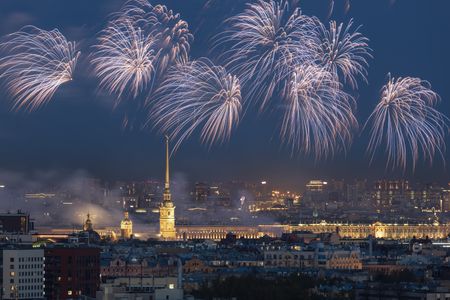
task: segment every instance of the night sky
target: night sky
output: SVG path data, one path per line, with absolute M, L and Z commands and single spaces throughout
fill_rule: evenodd
M 88 56 L 96 33 L 104 27 L 109 14 L 119 9 L 123 1 L 113 0 L 38 0 L 1 0 L 0 5 L 0 36 L 10 33 L 30 24 L 46 29 L 58 28 L 69 40 L 77 41 L 83 57 L 75 72 L 74 81 L 62 86 L 49 104 L 32 114 L 11 112 L 9 99 L 0 91 L 0 169 L 27 172 L 51 170 L 71 171 L 84 170 L 93 176 L 108 179 L 134 180 L 162 177 L 163 163 L 163 137 L 150 129 L 122 129 L 122 112 L 113 109 L 113 98 L 99 95 L 96 89 L 97 82 L 88 71 Z M 295 186 L 315 177 L 328 178 L 392 178 L 405 177 L 418 181 L 448 182 L 450 167 L 437 159 L 432 167 L 420 163 L 414 174 L 410 170 L 404 173 L 385 169 L 385 162 L 381 156 L 370 166 L 365 151 L 367 143 L 367 132 L 357 133 L 350 151 L 325 161 L 314 162 L 311 157 L 291 156 L 289 148 L 283 148 L 278 137 L 278 119 L 275 111 L 260 115 L 249 110 L 228 144 L 210 149 L 200 144 L 198 135 L 194 135 L 178 150 L 173 159 L 174 169 L 191 180 L 230 179 L 258 180 L 265 179 L 286 186 Z M 345 0 L 336 0 L 331 18 L 341 22 L 351 19 L 363 26 L 360 31 L 369 38 L 374 57 L 370 62 L 368 84 L 361 83 L 356 95 L 358 105 L 357 118 L 362 125 L 378 101 L 379 90 L 386 81 L 388 71 L 394 76 L 412 76 L 428 80 L 442 99 L 438 110 L 450 116 L 450 83 L 448 74 L 450 69 L 450 18 L 450 0 L 350 0 L 351 8 L 345 13 Z M 211 37 L 223 29 L 222 20 L 241 11 L 244 7 L 241 0 L 217 0 L 208 9 L 204 8 L 205 0 L 173 0 L 159 2 L 178 12 L 188 23 L 195 36 L 190 57 L 197 58 L 210 55 Z M 305 15 L 315 15 L 327 23 L 330 0 L 300 0 L 300 6 Z

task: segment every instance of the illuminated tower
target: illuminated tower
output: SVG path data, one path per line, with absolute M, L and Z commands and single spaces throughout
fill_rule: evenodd
M 93 225 L 91 220 L 90 219 L 90 215 L 88 212 L 87 217 L 87 218 L 83 226 L 83 230 L 86 231 L 93 231 Z
M 160 205 L 160 238 L 167 240 L 171 240 L 176 239 L 175 218 L 175 207 L 171 199 L 170 187 L 169 166 L 169 139 L 166 135 L 166 159 L 165 186 L 163 196 L 163 201 Z
M 121 222 L 120 224 L 121 236 L 122 239 L 131 239 L 133 232 L 133 226 L 132 222 L 129 218 L 129 214 L 128 212 L 124 212 L 124 218 Z

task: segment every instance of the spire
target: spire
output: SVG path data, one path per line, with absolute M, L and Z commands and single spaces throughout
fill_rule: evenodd
M 168 191 L 169 191 L 170 187 L 169 169 L 169 138 L 166 134 L 165 138 L 166 140 L 166 164 L 165 181 L 165 190 Z
M 170 178 L 169 173 L 170 175 L 169 166 L 169 138 L 166 134 L 165 138 L 166 140 L 166 154 L 165 152 L 166 158 L 166 164 L 165 177 L 164 190 L 163 197 L 164 203 L 169 204 L 171 203 L 170 183 Z

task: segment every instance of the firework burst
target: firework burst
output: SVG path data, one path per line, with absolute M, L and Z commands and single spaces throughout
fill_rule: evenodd
M 0 59 L 0 78 L 7 90 L 12 96 L 14 103 L 13 108 L 16 109 L 34 110 L 49 102 L 56 91 L 62 84 L 72 80 L 72 75 L 80 53 L 76 51 L 75 42 L 70 42 L 56 29 L 49 31 L 43 30 L 33 26 L 27 26 L 21 30 L 7 36 L 1 44 L 0 48 L 2 55 Z
M 178 148 L 182 142 L 192 134 L 196 129 L 200 129 L 200 138 L 202 142 L 209 146 L 227 141 L 233 130 L 239 123 L 241 108 L 241 97 L 239 81 L 235 76 L 228 74 L 223 67 L 213 65 L 208 59 L 200 59 L 183 65 L 178 65 L 171 69 L 166 79 L 156 93 L 159 97 L 151 114 L 151 118 L 154 122 L 154 126 L 162 132 L 169 134 L 171 138 L 177 141 L 174 149 Z
M 93 55 L 94 73 L 100 78 L 102 87 L 112 94 L 117 94 L 120 98 L 124 92 L 130 91 L 135 99 L 144 89 L 151 95 L 155 85 L 162 81 L 168 69 L 176 64 L 185 63 L 189 60 L 190 43 L 193 38 L 189 31 L 188 24 L 166 7 L 162 5 L 153 6 L 146 0 L 132 0 L 126 2 L 120 12 L 113 14 L 107 28 L 99 34 L 98 43 L 95 47 L 96 51 Z
M 444 140 L 447 127 L 447 118 L 433 107 L 439 102 L 439 96 L 431 90 L 428 83 L 418 78 L 407 77 L 394 79 L 389 76 L 389 82 L 381 89 L 381 99 L 366 124 L 371 123 L 370 139 L 367 151 L 371 156 L 371 162 L 381 145 L 386 146 L 387 166 L 406 168 L 410 161 L 413 171 L 420 156 L 431 164 L 436 154 L 440 155 L 444 160 L 443 153 L 445 149 L 445 144 Z
M 120 22 L 111 22 L 109 27 L 102 32 L 99 38 L 99 43 L 93 56 L 92 62 L 94 66 L 94 71 L 101 80 L 100 87 L 105 89 L 113 94 L 117 94 L 120 98 L 123 93 L 129 89 L 135 98 L 152 80 L 154 72 L 155 48 L 154 50 L 155 38 L 152 34 L 145 34 L 141 28 L 136 28 L 129 22 L 125 20 Z
M 281 129 L 281 134 L 284 142 L 290 145 L 293 153 L 300 152 L 306 154 L 313 154 L 317 160 L 322 157 L 332 156 L 337 149 L 346 150 L 352 139 L 352 132 L 357 124 L 353 111 L 353 99 L 346 93 L 341 90 L 333 75 L 324 68 L 313 65 L 304 65 L 296 68 L 287 87 L 284 109 L 284 114 Z
M 254 101 L 259 101 L 260 110 L 264 108 L 275 93 L 284 89 L 288 81 L 286 75 L 292 73 L 293 67 L 313 59 L 317 43 L 316 20 L 302 14 L 298 8 L 291 10 L 287 1 L 260 1 L 253 4 L 249 4 L 244 12 L 228 19 L 229 29 L 218 35 L 215 39 L 214 50 L 224 50 L 221 58 L 226 62 L 226 67 L 234 74 L 238 75 L 250 98 Z
M 328 29 L 323 24 L 319 23 L 318 27 L 321 38 L 321 43 L 318 48 L 318 58 L 319 64 L 323 66 L 335 75 L 338 80 L 341 76 L 344 82 L 348 82 L 353 88 L 357 88 L 357 77 L 360 77 L 367 82 L 366 78 L 367 74 L 368 60 L 371 56 L 371 50 L 368 45 L 368 39 L 358 32 L 359 28 L 353 29 L 353 22 L 351 19 L 346 27 L 342 23 L 338 25 L 335 21 L 330 21 Z

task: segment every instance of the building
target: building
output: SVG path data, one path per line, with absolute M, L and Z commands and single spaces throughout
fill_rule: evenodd
M 44 299 L 44 249 L 22 249 L 2 249 L 2 256 L 3 267 L 2 274 L 2 282 L 3 294 L 2 299 Z
M 44 290 L 46 299 L 68 299 L 77 298 L 82 296 L 95 297 L 96 292 L 99 288 L 100 280 L 100 249 L 91 247 L 56 247 L 45 249 L 44 253 L 45 259 L 45 286 Z
M 113 280 L 101 284 L 100 289 L 97 293 L 96 299 L 105 300 L 125 299 L 130 300 L 183 300 L 183 289 L 179 285 L 180 281 L 179 277 L 168 276 L 164 277 L 130 277 L 116 278 Z
M 120 226 L 121 234 L 121 238 L 124 239 L 131 239 L 133 234 L 133 224 L 131 220 L 129 218 L 129 214 L 128 212 L 124 212 L 124 218 L 121 222 Z
M 381 180 L 375 182 L 372 191 L 372 196 L 373 205 L 377 210 L 379 212 L 397 212 L 406 208 L 412 205 L 411 194 L 410 196 L 411 190 L 408 181 L 402 180 Z
M 33 229 L 33 224 L 30 220 L 30 217 L 28 213 L 24 213 L 19 210 L 17 213 L 12 213 L 0 214 L 0 232 L 5 233 L 27 234 Z
M 444 224 L 435 223 L 431 224 L 386 224 L 379 222 L 371 224 L 345 224 L 321 222 L 316 224 L 308 224 L 290 225 L 290 231 L 310 231 L 315 233 L 336 232 L 343 238 L 358 239 L 371 237 L 395 240 L 407 240 L 415 238 L 446 239 L 450 233 L 450 223 Z
M 303 207 L 307 207 L 316 210 L 326 210 L 328 205 L 329 195 L 328 186 L 328 182 L 321 180 L 312 180 L 306 184 L 306 190 L 303 196 L 302 202 L 301 203 Z
M 299 250 L 295 249 L 273 250 L 264 252 L 264 267 L 303 268 L 320 268 L 340 270 L 362 270 L 362 262 L 359 249 L 336 249 L 332 247 L 326 248 L 320 243 L 311 246 L 305 247 Z
M 160 237 L 165 240 L 173 240 L 177 238 L 177 233 L 175 227 L 175 207 L 173 203 L 171 198 L 170 187 L 169 164 L 169 140 L 166 135 L 166 162 L 165 183 L 165 187 L 163 195 L 163 201 L 160 205 L 159 212 L 160 210 Z
M 195 185 L 195 201 L 198 202 L 206 202 L 210 193 L 209 192 L 209 186 L 206 184 L 201 182 L 197 182 Z

